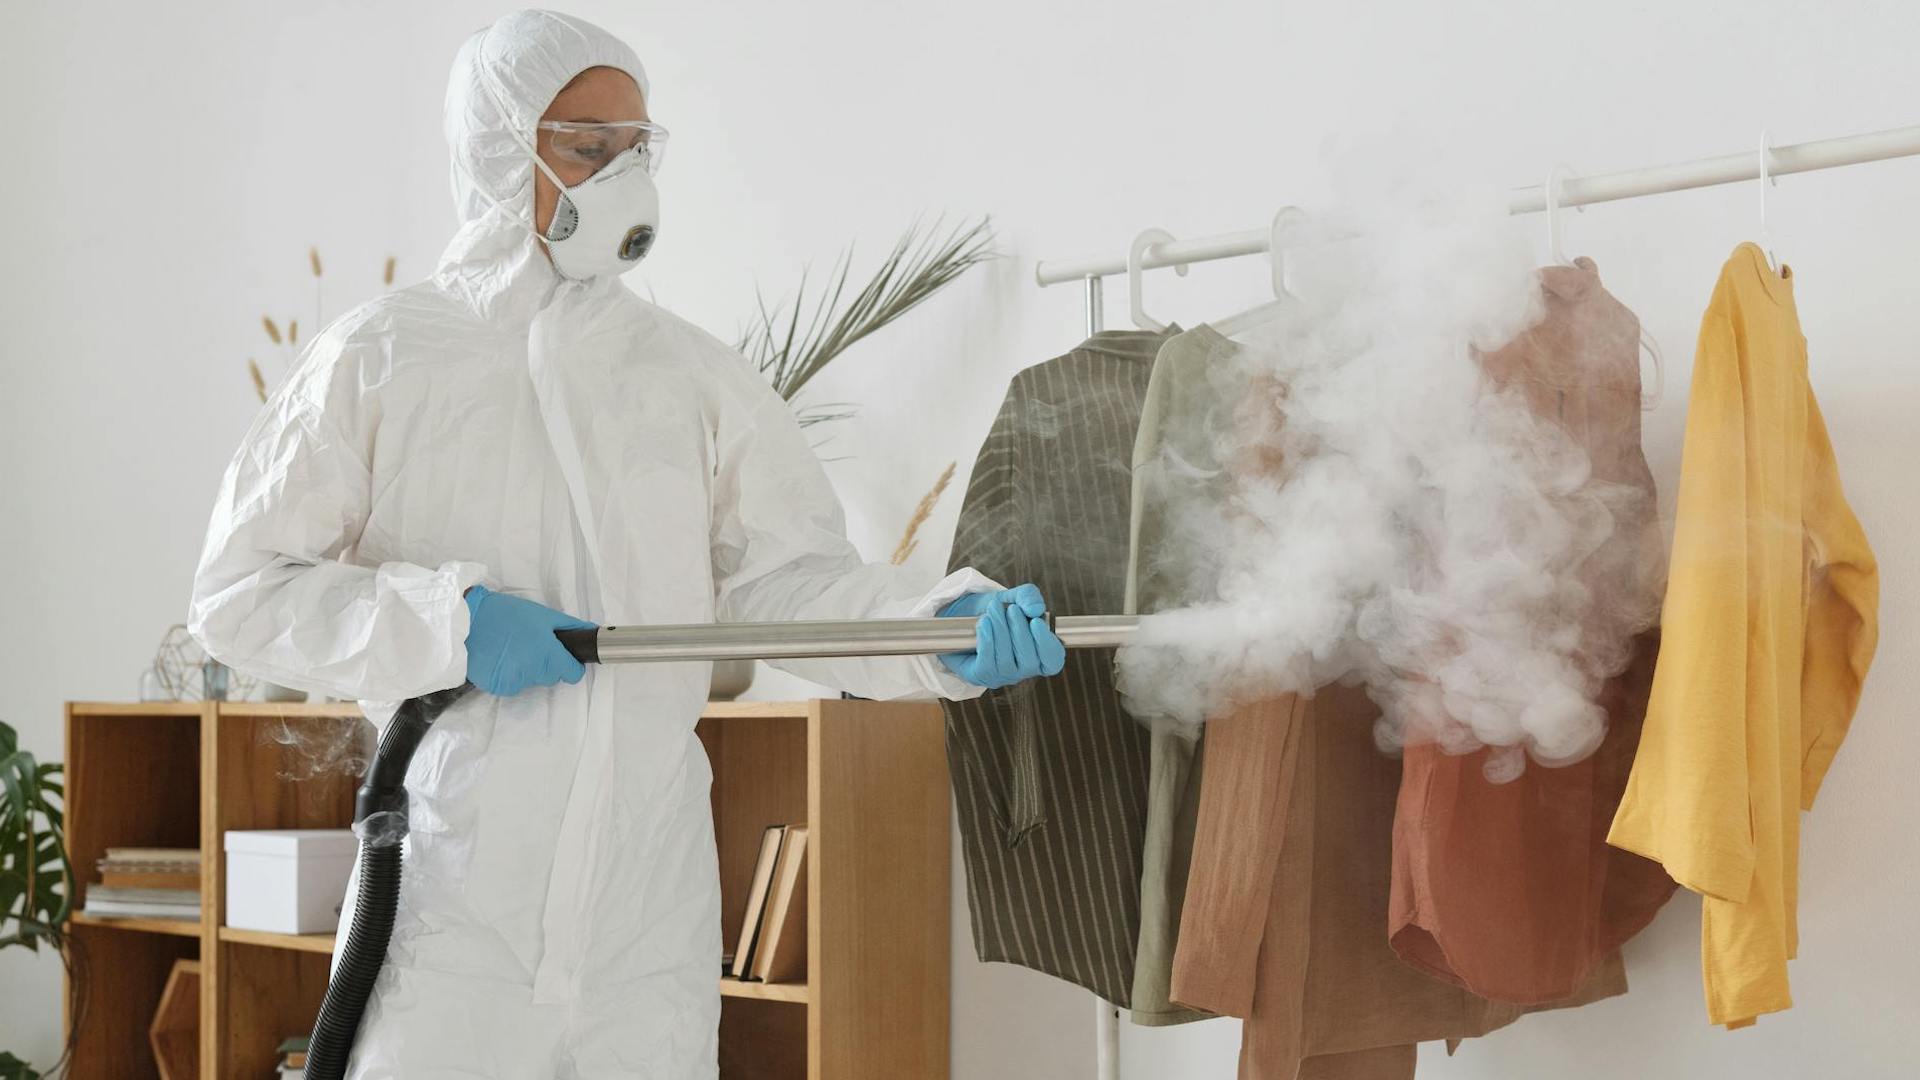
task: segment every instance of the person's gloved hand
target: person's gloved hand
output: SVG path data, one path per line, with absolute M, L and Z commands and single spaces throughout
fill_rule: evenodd
M 977 617 L 976 651 L 941 654 L 940 659 L 956 676 L 973 685 L 995 690 L 1038 676 L 1056 675 L 1064 668 L 1066 649 L 1045 620 L 1046 604 L 1038 587 L 1028 584 L 1009 590 L 968 594 L 956 600 L 940 612 L 941 617 Z
M 477 687 L 496 696 L 512 696 L 532 686 L 548 686 L 559 682 L 578 683 L 584 675 L 584 665 L 567 651 L 555 635 L 556 630 L 590 628 L 594 625 L 529 600 L 496 592 L 476 584 L 464 594 L 471 616 L 467 645 L 467 678 Z

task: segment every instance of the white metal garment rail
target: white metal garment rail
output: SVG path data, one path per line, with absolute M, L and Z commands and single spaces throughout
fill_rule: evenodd
M 1557 183 L 1559 206 L 1563 208 L 1760 179 L 1759 151 L 1751 151 L 1608 174 L 1565 178 Z M 1768 175 L 1777 176 L 1920 155 L 1920 124 L 1871 133 L 1774 147 L 1768 152 Z M 1244 231 L 1154 244 L 1146 248 L 1140 265 L 1145 270 L 1259 254 L 1268 250 L 1271 231 L 1264 227 Z M 1042 287 L 1065 282 L 1085 282 L 1127 273 L 1129 261 L 1124 253 L 1115 256 L 1038 262 L 1034 275 Z M 1546 210 L 1545 184 L 1514 188 L 1509 197 L 1509 213 L 1521 214 Z
M 1920 155 L 1920 124 L 1872 133 L 1768 148 L 1764 137 L 1754 151 L 1608 174 L 1551 180 L 1557 192 L 1556 206 L 1564 208 L 1763 178 L 1761 153 L 1766 155 L 1768 177 Z M 1262 228 L 1185 240 L 1170 240 L 1146 246 L 1139 261 L 1143 270 L 1261 254 L 1269 250 L 1272 228 Z M 1036 281 L 1041 286 L 1079 281 L 1085 285 L 1087 335 L 1104 330 L 1102 278 L 1129 273 L 1127 254 L 1110 257 L 1040 261 L 1035 268 Z M 1096 1075 L 1099 1080 L 1120 1080 L 1119 1009 L 1096 996 Z M 1515 215 L 1547 210 L 1547 192 L 1545 183 L 1511 190 L 1508 211 Z

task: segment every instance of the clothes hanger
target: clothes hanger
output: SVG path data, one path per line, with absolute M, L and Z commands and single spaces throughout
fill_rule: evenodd
M 1544 188 L 1549 247 L 1549 260 L 1555 266 L 1573 266 L 1572 260 L 1566 256 L 1563 247 L 1564 230 L 1561 224 L 1560 212 L 1562 208 L 1560 202 L 1564 181 L 1563 173 L 1569 170 L 1564 163 L 1556 163 L 1550 168 Z M 1584 207 L 1576 207 L 1575 212 L 1584 213 Z
M 1268 241 L 1269 246 L 1271 285 L 1275 299 L 1248 310 L 1212 323 L 1213 328 L 1224 336 L 1234 337 L 1269 321 L 1280 314 L 1295 299 L 1287 286 L 1284 232 L 1293 222 L 1307 218 L 1306 212 L 1299 207 L 1290 205 L 1279 209 L 1270 223 Z
M 1143 302 L 1142 264 L 1146 252 L 1151 245 L 1173 242 L 1175 237 L 1163 229 L 1149 228 L 1137 235 L 1130 245 L 1127 266 L 1130 316 L 1138 329 L 1161 333 L 1168 329 L 1167 325 L 1153 319 L 1145 313 Z M 1178 276 L 1186 276 L 1189 268 L 1187 264 L 1176 264 L 1174 268 Z
M 1774 249 L 1770 230 L 1768 190 L 1777 181 L 1770 171 L 1771 152 L 1769 131 L 1762 129 L 1758 154 L 1760 193 L 1760 244 L 1770 269 L 1776 275 L 1780 275 L 1781 265 Z
M 1562 266 L 1573 265 L 1563 251 L 1560 206 L 1563 165 L 1557 163 L 1550 168 L 1544 187 L 1544 199 L 1548 230 L 1549 257 L 1552 264 Z M 1642 389 L 1641 406 L 1643 411 L 1652 411 L 1657 407 L 1663 396 L 1665 377 L 1664 359 L 1657 341 L 1642 324 L 1639 339 L 1640 349 L 1652 360 L 1653 374 L 1651 387 Z

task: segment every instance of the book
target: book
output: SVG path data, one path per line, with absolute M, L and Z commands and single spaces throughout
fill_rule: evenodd
M 772 878 L 786 826 L 774 825 L 764 829 L 758 861 L 748 896 L 738 944 L 735 950 L 731 973 L 735 978 L 743 978 L 749 973 Z
M 105 861 L 120 863 L 190 863 L 197 866 L 201 860 L 201 852 L 196 848 L 106 848 Z
M 200 920 L 200 909 L 198 905 L 159 904 L 153 903 L 102 901 L 89 899 L 83 910 L 89 915 L 119 918 L 147 918 L 170 919 L 190 922 Z
M 200 863 L 193 861 L 140 861 L 105 859 L 96 860 L 95 869 L 102 872 L 159 873 L 199 873 Z
M 90 906 L 93 901 L 130 902 L 153 904 L 172 904 L 195 907 L 199 905 L 200 900 L 198 888 L 171 888 L 117 887 L 101 885 L 93 885 L 86 890 L 86 898 Z
M 805 982 L 807 966 L 807 896 L 805 866 L 807 825 L 787 826 L 771 887 L 771 898 L 753 960 L 753 977 L 765 982 Z
M 197 892 L 200 887 L 200 876 L 197 870 L 185 872 L 128 872 L 116 870 L 104 870 L 100 875 L 99 885 L 111 888 L 152 888 L 192 890 Z

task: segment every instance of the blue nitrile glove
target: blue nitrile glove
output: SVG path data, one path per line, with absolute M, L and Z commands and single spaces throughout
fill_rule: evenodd
M 464 594 L 471 617 L 466 643 L 468 680 L 481 689 L 496 696 L 512 696 L 532 686 L 549 686 L 559 682 L 578 683 L 585 674 L 584 665 L 567 651 L 555 634 L 556 630 L 589 629 L 594 625 L 529 600 L 496 592 L 476 584 Z
M 1066 649 L 1045 620 L 1046 605 L 1039 588 L 1029 583 L 1009 590 L 968 594 L 956 600 L 940 612 L 941 617 L 978 617 L 976 651 L 943 654 L 939 658 L 956 676 L 973 685 L 995 690 L 1038 676 L 1058 675 L 1065 665 Z

